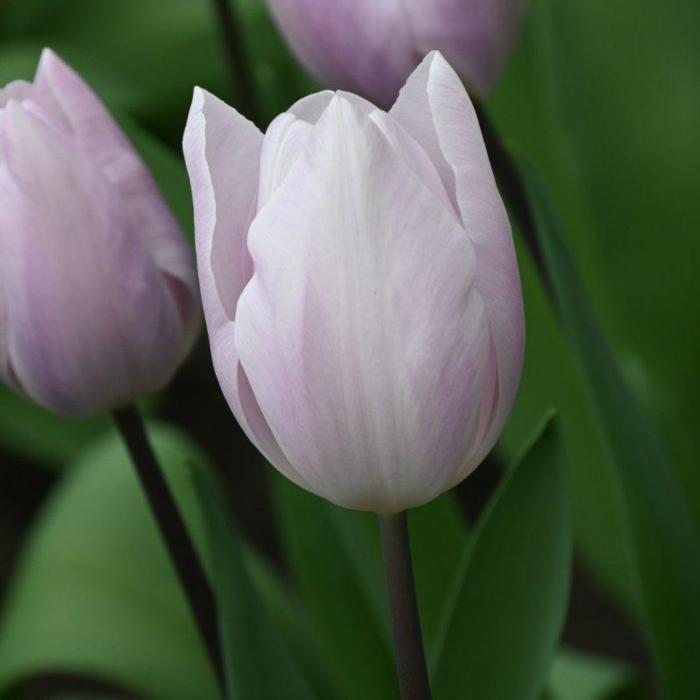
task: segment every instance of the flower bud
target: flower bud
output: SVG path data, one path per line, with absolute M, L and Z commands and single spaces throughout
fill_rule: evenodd
M 474 93 L 486 97 L 497 81 L 519 35 L 526 9 L 527 0 L 267 0 L 270 10 L 291 48 L 309 71 L 328 86 L 353 91 L 383 105 L 391 104 L 403 83 L 425 54 L 436 49 L 444 54 Z
M 276 119 L 265 134 L 218 99 L 197 88 L 185 135 L 185 152 L 194 194 L 197 256 L 202 295 L 215 368 L 221 387 L 240 425 L 269 461 L 294 482 L 336 503 L 351 508 L 390 512 L 425 503 L 462 480 L 484 459 L 501 432 L 515 397 L 523 360 L 524 328 L 520 283 L 509 222 L 492 173 L 474 110 L 457 75 L 437 52 L 427 57 L 409 80 L 389 114 L 350 94 L 325 92 L 304 99 Z
M 94 414 L 124 405 L 165 385 L 193 343 L 199 322 L 198 297 L 193 255 L 143 162 L 95 95 L 81 78 L 48 49 L 44 51 L 33 83 L 17 81 L 0 90 L 0 352 L 0 377 L 12 388 L 58 414 L 73 416 Z

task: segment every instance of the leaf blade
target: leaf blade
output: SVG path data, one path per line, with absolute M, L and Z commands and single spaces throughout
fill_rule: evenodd
M 195 485 L 208 535 L 212 571 L 218 606 L 227 685 L 227 698 L 278 698 L 282 700 L 305 700 L 313 697 L 313 693 L 297 669 L 285 643 L 273 627 L 247 568 L 241 544 L 229 519 L 204 474 L 199 470 L 194 473 Z
M 538 238 L 542 247 L 566 334 L 591 401 L 595 408 L 616 468 L 634 544 L 633 551 L 646 628 L 662 681 L 670 698 L 700 697 L 700 676 L 695 665 L 700 649 L 700 535 L 674 469 L 668 461 L 652 425 L 629 390 L 591 308 L 582 282 L 552 207 L 534 171 L 524 159 L 520 159 L 520 166 L 534 212 Z
M 560 440 L 556 423 L 550 419 L 518 467 L 507 476 L 465 550 L 462 573 L 455 586 L 452 605 L 446 616 L 444 640 L 432 674 L 435 697 L 447 699 L 468 697 L 472 700 L 527 700 L 537 697 L 545 681 L 564 619 L 568 597 L 571 555 L 571 523 L 566 474 L 561 456 Z

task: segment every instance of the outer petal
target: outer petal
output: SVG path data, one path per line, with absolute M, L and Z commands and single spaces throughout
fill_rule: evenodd
M 232 411 L 248 436 L 268 459 L 283 462 L 283 457 L 262 415 L 239 362 L 234 342 L 236 307 L 240 294 L 252 275 L 252 261 L 248 252 L 246 241 L 249 226 L 256 212 L 260 158 L 263 136 L 254 125 L 213 95 L 196 87 L 184 137 L 184 151 L 193 193 L 198 271 L 215 372 Z
M 390 114 L 423 146 L 434 162 L 448 189 L 453 192 L 467 230 L 475 246 L 477 262 L 476 286 L 485 304 L 497 359 L 499 400 L 479 457 L 483 458 L 499 436 L 514 400 L 521 373 L 524 348 L 524 325 L 520 282 L 510 226 L 505 208 L 497 188 L 474 109 L 458 77 L 438 52 L 427 57 L 407 82 Z
M 51 50 L 45 48 L 40 61 L 31 98 L 36 100 L 54 120 L 59 116 L 67 122 L 74 135 L 91 159 L 102 171 L 107 180 L 116 186 L 135 221 L 139 222 L 139 232 L 155 260 L 157 267 L 178 283 L 170 286 L 182 313 L 185 336 L 182 355 L 189 350 L 199 325 L 199 305 L 197 284 L 191 252 L 179 226 L 164 201 L 153 178 L 139 156 L 104 106 L 85 82 Z
M 23 390 L 41 404 L 57 412 L 74 416 L 96 413 L 130 401 L 144 393 L 160 388 L 170 377 L 178 359 L 181 334 L 180 316 L 161 276 L 103 174 L 62 134 L 25 111 L 17 102 L 10 100 L 3 114 L 2 147 L 6 177 L 0 190 L 0 234 L 3 242 L 2 277 L 5 293 L 10 369 Z
M 415 46 L 419 54 L 423 55 L 436 48 L 440 50 L 463 77 L 469 86 L 482 96 L 486 96 L 497 81 L 519 35 L 528 0 L 402 0 L 411 22 Z
M 410 26 L 401 0 L 274 0 L 268 0 L 268 5 L 286 39 L 303 64 L 318 78 L 330 87 L 345 89 L 364 95 L 382 105 L 388 105 L 395 97 L 405 78 L 419 60 L 412 43 Z
M 474 254 L 468 238 L 454 216 L 397 156 L 379 129 L 342 97 L 335 97 L 314 130 L 308 149 L 253 223 L 248 238 L 256 272 L 239 300 L 236 325 L 236 346 L 262 411 L 289 462 L 297 466 L 309 489 L 346 507 L 391 511 L 425 503 L 449 486 L 470 452 L 488 367 L 488 336 L 481 299 L 474 288 Z

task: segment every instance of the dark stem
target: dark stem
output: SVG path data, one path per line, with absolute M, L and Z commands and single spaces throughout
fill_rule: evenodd
M 222 689 L 225 687 L 225 680 L 215 598 L 189 533 L 148 439 L 142 419 L 134 406 L 114 411 L 113 418 L 126 445 L 145 495 L 196 623 Z
M 232 80 L 234 95 L 242 113 L 252 121 L 256 123 L 258 118 L 256 97 L 251 68 L 248 62 L 238 25 L 236 16 L 231 5 L 232 0 L 213 0 L 219 23 L 222 38 Z
M 537 238 L 534 216 L 529 203 L 525 186 L 509 152 L 501 140 L 494 126 L 480 102 L 474 97 L 473 101 L 491 163 L 501 194 L 509 205 L 509 209 L 516 221 L 532 258 L 536 266 L 547 292 L 553 297 L 551 281 L 544 262 L 544 257 Z
M 411 557 L 407 517 L 406 511 L 398 514 L 379 516 L 384 562 L 385 576 L 390 606 L 397 674 L 402 700 L 430 700 L 431 694 L 420 624 Z

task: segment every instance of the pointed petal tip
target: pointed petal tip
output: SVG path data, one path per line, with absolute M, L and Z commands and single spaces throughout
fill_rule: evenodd
M 207 100 L 207 96 L 211 94 L 206 90 L 196 84 L 193 89 L 191 105 L 191 111 L 202 110 Z
M 60 61 L 59 57 L 53 49 L 49 47 L 44 47 L 41 52 L 39 61 L 38 66 L 38 71 L 40 71 L 42 67 L 49 65 L 55 61 Z
M 75 71 L 50 47 L 44 47 L 42 50 L 36 72 L 35 80 L 44 74 L 49 79 L 55 79 L 57 72 L 69 73 L 74 75 Z

